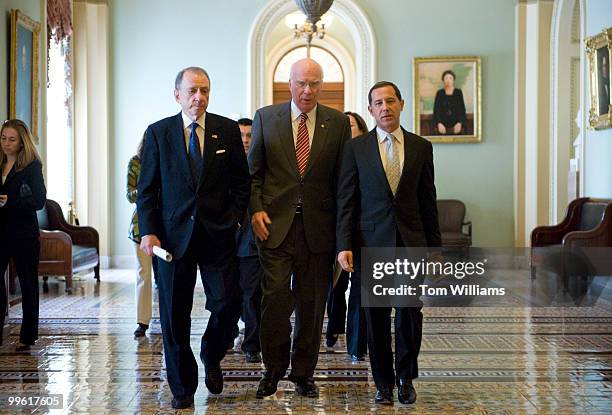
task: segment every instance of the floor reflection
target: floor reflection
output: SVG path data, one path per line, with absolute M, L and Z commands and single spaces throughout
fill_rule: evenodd
M 411 411 L 419 413 L 472 413 L 477 414 L 502 413 L 607 414 L 612 412 L 612 304 L 601 300 L 595 308 L 426 308 L 419 380 L 415 383 L 419 398 Z M 174 413 L 170 406 L 172 396 L 166 383 L 157 306 L 155 301 L 153 323 L 146 337 L 137 340 L 131 335 L 136 326 L 133 293 L 134 270 L 105 270 L 98 284 L 89 276 L 74 282 L 74 294 L 64 293 L 64 283 L 50 277 L 44 293 L 41 280 L 40 340 L 30 352 L 15 353 L 14 347 L 17 342 L 21 312 L 19 305 L 10 309 L 10 325 L 4 346 L 0 348 L 0 396 L 23 393 L 62 394 L 64 410 L 49 410 L 41 406 L 35 413 L 145 414 L 150 413 Z M 295 396 L 291 383 L 282 380 L 279 391 L 273 399 L 256 400 L 254 396 L 261 370 L 261 365 L 245 363 L 237 345 L 222 364 L 227 382 L 220 396 L 209 396 L 204 385 L 204 369 L 200 367 L 200 384 L 195 401 L 197 413 L 364 413 L 368 412 L 387 413 L 403 412 L 408 409 L 398 403 L 390 409 L 377 407 L 373 401 L 374 386 L 366 362 L 352 363 L 344 351 L 345 344 L 342 336 L 333 352 L 322 346 L 316 377 L 322 392 L 317 400 Z M 194 301 L 192 346 L 196 354 L 207 319 L 201 285 Z M 5 406 L 0 413 L 12 413 Z

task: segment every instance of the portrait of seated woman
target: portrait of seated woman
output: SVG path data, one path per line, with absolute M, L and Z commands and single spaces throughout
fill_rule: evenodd
M 443 83 L 443 87 L 437 91 L 434 103 L 432 126 L 434 135 L 460 135 L 466 133 L 466 125 L 467 119 L 464 98 L 461 89 L 455 87 L 455 73 L 451 70 L 447 70 L 443 72 L 441 79 Z

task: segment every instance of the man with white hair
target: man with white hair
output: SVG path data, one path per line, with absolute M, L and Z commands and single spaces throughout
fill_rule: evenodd
M 313 377 L 317 362 L 328 287 L 332 274 L 335 250 L 335 222 L 337 178 L 344 143 L 351 138 L 350 124 L 347 115 L 317 103 L 323 83 L 322 67 L 313 59 L 302 59 L 292 65 L 289 83 L 292 101 L 259 109 L 254 116 L 251 150 L 248 157 L 252 181 L 252 193 L 249 206 L 253 230 L 258 240 L 261 264 L 264 272 L 262 283 L 261 347 L 265 371 L 256 394 L 258 399 L 274 394 L 279 380 L 283 378 L 291 362 L 289 379 L 295 383 L 297 394 L 314 398 L 319 395 Z M 292 345 L 290 316 L 295 309 L 295 325 Z

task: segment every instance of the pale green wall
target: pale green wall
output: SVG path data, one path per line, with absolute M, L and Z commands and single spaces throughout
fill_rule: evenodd
M 18 9 L 37 22 L 41 22 L 44 0 L 0 0 L 0 75 L 0 115 L 1 121 L 7 119 L 9 115 L 8 98 L 9 100 L 9 69 L 10 53 L 8 37 L 10 26 L 10 13 L 12 9 Z M 41 25 L 41 31 L 39 41 L 39 106 L 38 137 L 43 138 L 41 134 L 43 130 L 42 125 L 44 118 L 42 114 L 44 107 L 40 99 L 44 94 L 42 93 L 45 86 L 45 54 L 44 25 Z M 39 146 L 39 150 L 43 147 Z
M 502 0 L 433 0 L 425 1 L 387 0 L 357 0 L 373 23 L 377 41 L 379 78 L 395 81 L 407 99 L 402 121 L 405 127 L 412 129 L 411 81 L 413 57 L 439 55 L 481 55 L 483 64 L 483 144 L 435 145 L 436 179 L 440 198 L 457 198 L 466 202 L 470 219 L 474 222 L 475 245 L 508 246 L 513 245 L 513 107 L 514 1 Z M 132 249 L 126 234 L 133 206 L 124 197 L 126 166 L 147 124 L 179 111 L 172 95 L 173 78 L 179 69 L 188 65 L 201 65 L 209 71 L 212 79 L 210 111 L 222 114 L 245 113 L 248 47 L 248 36 L 253 21 L 267 0 L 227 0 L 219 1 L 185 0 L 178 2 L 158 0 L 110 0 L 111 56 L 111 102 L 112 178 L 111 255 L 132 255 Z
M 584 196 L 603 198 L 612 198 L 612 129 L 597 131 L 587 130 L 585 140 L 585 167 L 584 171 L 585 187 Z M 612 1 L 608 0 L 587 0 L 585 4 L 586 24 L 586 36 L 592 36 L 600 33 L 602 29 L 612 27 Z M 587 105 L 589 105 L 588 91 L 584 91 L 587 93 Z M 589 80 L 587 75 L 587 90 L 589 87 Z M 589 74 L 587 66 L 585 73 Z

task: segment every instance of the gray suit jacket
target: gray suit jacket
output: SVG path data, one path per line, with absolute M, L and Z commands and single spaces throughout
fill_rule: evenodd
M 266 211 L 273 223 L 268 226 L 270 237 L 262 243 L 262 247 L 275 249 L 283 242 L 292 224 L 299 199 L 301 196 L 306 239 L 311 252 L 318 253 L 333 252 L 335 248 L 335 223 L 338 177 L 344 143 L 351 138 L 350 125 L 347 116 L 336 110 L 319 104 L 317 108 L 316 126 L 307 166 L 303 178 L 299 175 L 296 158 L 291 121 L 291 107 L 290 102 L 261 108 L 255 113 L 252 130 L 252 143 L 248 158 L 252 180 L 252 190 L 249 207 L 251 215 L 260 211 Z

